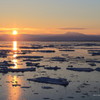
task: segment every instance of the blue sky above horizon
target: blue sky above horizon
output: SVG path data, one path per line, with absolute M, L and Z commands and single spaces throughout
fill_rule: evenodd
M 59 33 L 72 32 L 79 32 L 87 34 L 100 34 L 100 0 L 1 0 L 0 3 L 0 14 L 1 12 L 0 19 L 0 31 L 4 33 L 9 33 L 13 30 L 17 30 L 21 33 L 39 34 L 42 33 L 55 34 Z

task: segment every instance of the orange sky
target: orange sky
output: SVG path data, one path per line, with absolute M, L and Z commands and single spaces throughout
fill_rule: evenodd
M 0 19 L 0 34 L 11 34 L 13 30 L 17 30 L 19 34 L 63 34 L 67 32 L 78 32 L 86 34 L 100 34 L 100 0 L 1 0 L 0 3 L 0 14 L 1 12 Z
M 94 29 L 90 28 L 92 29 L 82 28 L 0 28 L 0 33 L 3 34 L 12 34 L 13 30 L 17 30 L 18 32 L 18 34 L 63 34 L 69 32 L 77 32 L 87 34 L 99 34 L 100 30 L 100 29 Z

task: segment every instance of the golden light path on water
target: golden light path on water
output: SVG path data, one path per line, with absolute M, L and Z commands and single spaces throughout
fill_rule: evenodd
M 8 85 L 8 100 L 22 100 L 19 98 L 22 98 L 21 95 L 22 92 L 20 87 L 16 85 L 20 84 L 19 85 L 22 83 L 22 80 L 20 79 L 21 78 L 16 75 L 18 73 L 15 73 L 7 76 L 7 80 L 8 80 L 12 83 Z M 18 68 L 18 63 L 17 65 L 18 61 L 17 58 L 16 60 L 18 50 L 17 43 L 17 41 L 12 41 L 12 52 L 13 50 L 12 62 L 16 65 L 11 68 L 16 69 Z
M 11 61 L 16 65 L 13 67 L 14 69 L 18 68 L 17 63 L 18 62 L 16 58 L 17 56 L 17 52 L 18 48 L 17 45 L 17 41 L 13 41 L 13 52 L 14 52 L 13 56 L 13 60 Z
M 17 48 L 18 50 L 17 45 L 17 41 L 13 41 L 13 48 L 14 52 L 17 52 Z
M 14 86 L 12 85 L 21 84 L 21 79 L 19 78 L 15 75 L 14 76 L 10 75 L 10 77 L 9 75 L 7 79 L 13 83 L 9 85 L 8 90 L 8 97 L 9 95 L 8 100 L 20 100 L 21 92 L 21 90 L 19 86 Z

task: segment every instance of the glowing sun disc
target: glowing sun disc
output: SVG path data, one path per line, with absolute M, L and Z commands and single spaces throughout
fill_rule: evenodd
M 18 33 L 15 29 L 12 33 L 13 35 L 17 35 Z

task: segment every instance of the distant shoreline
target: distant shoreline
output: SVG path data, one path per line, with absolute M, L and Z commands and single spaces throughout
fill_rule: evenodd
M 80 40 L 75 41 L 77 40 L 73 40 L 67 41 L 68 40 L 64 41 L 52 41 L 54 40 L 50 41 L 47 41 L 43 40 L 45 41 L 41 40 L 0 40 L 0 42 L 5 42 L 3 41 L 7 42 L 11 42 L 14 41 L 25 42 L 23 41 L 28 42 L 100 42 L 100 40 L 93 40 L 95 41 L 91 40 L 85 41 L 86 40 L 78 41 Z

